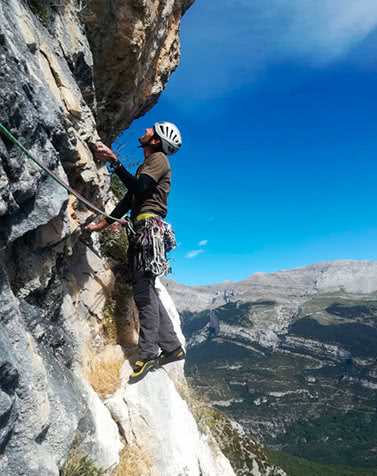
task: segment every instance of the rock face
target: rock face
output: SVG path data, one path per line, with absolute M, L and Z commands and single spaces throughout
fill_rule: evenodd
M 185 335 L 189 340 L 187 370 L 202 389 L 210 394 L 212 403 L 240 422 L 261 441 L 270 446 L 325 463 L 375 467 L 377 462 L 375 456 L 376 425 L 375 406 L 377 348 L 375 344 L 377 336 L 377 263 L 372 261 L 357 261 L 343 260 L 270 274 L 258 273 L 241 282 L 191 288 L 167 280 L 167 288 L 181 313 Z M 215 312 L 220 322 L 220 333 L 218 337 L 208 339 L 208 327 L 210 311 Z
M 62 471 L 72 449 L 89 458 L 99 467 L 111 470 L 119 464 L 121 451 L 131 437 L 130 429 L 143 417 L 135 399 L 141 390 L 126 389 L 127 402 L 134 410 L 122 434 L 109 410 L 88 382 L 87 371 L 93 353 L 107 349 L 105 334 L 106 305 L 114 290 L 114 274 L 102 257 L 98 239 L 84 236 L 83 225 L 92 214 L 22 153 L 11 141 L 0 133 L 0 472 L 2 476 L 58 476 Z M 179 0 L 94 2 L 34 0 L 7 0 L 0 3 L 0 121 L 41 163 L 103 210 L 112 207 L 108 171 L 94 162 L 89 145 L 100 137 L 110 140 L 134 119 L 152 107 L 179 61 L 179 28 L 181 16 L 192 2 Z M 161 415 L 166 411 L 186 412 L 176 417 L 190 423 L 190 446 L 181 455 L 190 475 L 198 474 L 198 460 L 209 474 L 234 474 L 227 460 L 218 449 L 214 453 L 202 439 L 196 425 L 165 371 L 143 383 L 152 391 L 154 378 L 159 397 L 153 401 L 155 415 Z M 173 366 L 171 376 L 184 380 L 183 372 Z M 163 475 L 166 461 L 154 463 Z M 171 301 L 166 302 L 172 314 L 178 316 Z M 142 435 L 139 431 L 137 442 L 142 446 Z M 131 318 L 131 337 L 136 334 Z M 171 402 L 172 409 L 164 409 L 167 401 Z M 82 7 L 90 3 L 92 10 Z M 153 430 L 162 434 L 162 427 Z M 173 426 L 171 445 L 175 436 Z
M 106 401 L 106 405 L 124 433 L 128 442 L 147 448 L 154 461 L 154 468 L 163 476 L 189 475 L 196 476 L 210 476 L 215 475 L 234 476 L 235 474 L 229 462 L 224 456 L 216 444 L 209 447 L 207 439 L 199 430 L 197 425 L 185 402 L 176 391 L 174 384 L 163 368 L 149 374 L 149 375 L 137 385 L 121 387 L 111 398 Z M 123 368 L 125 384 L 131 369 L 127 361 Z
M 171 74 L 179 64 L 180 56 L 179 31 L 181 18 L 184 12 L 193 4 L 195 0 L 139 0 L 129 1 L 117 0 L 110 2 L 106 0 L 95 0 L 88 10 L 88 33 L 95 59 L 94 78 L 97 94 L 96 112 L 98 120 L 97 124 L 101 135 L 108 140 L 113 139 L 129 126 L 133 119 L 142 115 L 155 105 Z M 105 36 L 103 31 L 108 31 L 108 24 L 111 30 Z
M 72 370 L 79 333 L 73 329 L 73 323 L 64 314 L 64 306 L 55 315 L 47 313 L 36 305 L 18 300 L 11 291 L 10 284 L 2 268 L 0 279 L 1 338 L 0 353 L 1 384 L 1 475 L 59 475 L 59 468 L 66 457 L 76 433 L 85 427 L 86 439 L 90 442 L 91 454 L 94 458 L 97 452 L 106 454 L 105 460 L 109 467 L 114 466 L 119 460 L 120 440 L 117 428 L 109 413 L 103 417 L 104 426 L 109 427 L 107 443 L 94 435 L 99 431 L 95 424 L 99 416 L 93 415 L 85 394 L 85 383 L 76 377 Z

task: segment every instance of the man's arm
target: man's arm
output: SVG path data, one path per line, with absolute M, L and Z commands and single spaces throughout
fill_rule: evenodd
M 110 214 L 111 215 L 116 219 L 113 219 L 107 217 L 97 224 L 91 224 L 86 228 L 90 231 L 101 231 L 105 228 L 110 224 L 115 222 L 117 217 L 119 219 L 124 215 L 131 209 L 132 201 L 132 193 L 129 191 Z
M 127 193 L 110 214 L 112 216 L 119 219 L 123 216 L 131 209 L 132 203 L 132 194 L 131 192 L 127 192 Z M 105 219 L 108 223 L 109 224 L 113 223 L 117 220 L 106 217 Z
M 130 191 L 134 194 L 139 201 L 146 199 L 151 192 L 153 192 L 157 185 L 157 182 L 149 175 L 143 173 L 137 178 L 126 170 L 119 161 L 117 163 L 113 163 L 112 165 L 115 171 L 122 182 L 127 188 Z
M 97 146 L 95 154 L 97 159 L 110 162 L 112 167 L 122 182 L 136 197 L 140 201 L 144 200 L 154 190 L 157 185 L 157 181 L 149 174 L 141 174 L 139 178 L 137 178 L 126 170 L 120 162 L 117 157 L 111 149 L 100 142 Z

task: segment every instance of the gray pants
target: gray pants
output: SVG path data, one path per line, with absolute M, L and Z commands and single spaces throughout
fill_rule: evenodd
M 149 272 L 136 271 L 134 275 L 133 294 L 135 302 L 139 312 L 140 327 L 139 342 L 139 360 L 146 361 L 155 358 L 159 353 L 159 348 L 168 353 L 173 351 L 180 347 L 181 344 L 174 330 L 171 320 L 159 298 L 155 286 L 155 277 Z

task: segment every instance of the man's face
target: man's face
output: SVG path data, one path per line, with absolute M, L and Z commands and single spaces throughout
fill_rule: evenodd
M 154 135 L 154 127 L 145 129 L 145 131 L 144 135 L 139 138 L 139 141 L 141 145 L 147 144 L 152 138 Z

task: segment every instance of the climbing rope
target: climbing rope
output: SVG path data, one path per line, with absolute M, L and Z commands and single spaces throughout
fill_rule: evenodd
M 167 257 L 167 253 L 176 247 L 175 235 L 170 224 L 158 218 L 146 218 L 138 223 L 133 223 L 129 217 L 121 220 L 105 213 L 67 184 L 53 172 L 30 154 L 18 140 L 0 123 L 0 131 L 26 155 L 30 159 L 60 185 L 73 195 L 88 208 L 94 211 L 98 214 L 111 219 L 117 222 L 113 229 L 114 232 L 120 224 L 126 225 L 128 235 L 135 252 L 134 257 L 136 264 L 136 269 L 141 269 L 145 271 L 151 271 L 153 275 L 158 276 L 169 273 L 170 269 L 170 265 Z
M 119 223 L 129 225 L 128 220 L 120 220 L 117 218 L 107 214 L 101 210 L 66 183 L 58 176 L 48 168 L 39 161 L 33 157 L 15 137 L 0 123 L 0 131 L 13 143 L 30 159 L 45 172 L 51 177 L 60 185 L 73 195 L 88 208 L 92 210 L 98 214 L 119 222 Z

